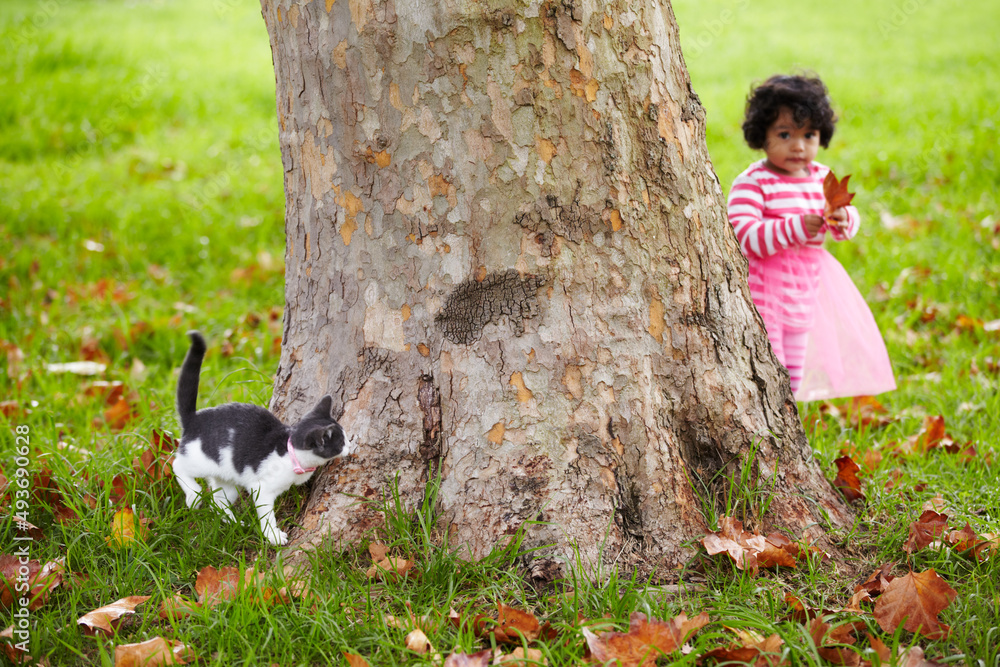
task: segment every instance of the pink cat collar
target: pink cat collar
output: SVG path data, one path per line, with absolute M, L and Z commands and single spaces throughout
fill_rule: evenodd
M 297 458 L 292 443 L 291 437 L 289 437 L 287 444 L 287 448 L 293 467 L 293 471 L 297 474 L 304 474 L 315 471 L 316 467 L 303 468 Z

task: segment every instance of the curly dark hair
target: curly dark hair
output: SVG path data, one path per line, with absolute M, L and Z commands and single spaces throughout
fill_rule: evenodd
M 827 148 L 833 135 L 837 118 L 831 106 L 827 88 L 819 78 L 794 75 L 775 75 L 752 90 L 746 104 L 745 118 L 742 127 L 746 142 L 752 149 L 764 149 L 767 130 L 777 119 L 783 106 L 790 110 L 796 123 L 801 126 L 808 122 L 820 135 L 820 146 Z

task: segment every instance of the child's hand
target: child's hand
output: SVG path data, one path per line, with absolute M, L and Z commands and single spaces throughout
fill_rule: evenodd
M 848 220 L 848 214 L 845 207 L 839 207 L 827 216 L 826 220 L 830 226 L 839 230 L 844 228 L 847 224 Z
M 803 215 L 803 224 L 807 237 L 812 237 L 819 233 L 825 222 L 823 217 L 815 215 Z

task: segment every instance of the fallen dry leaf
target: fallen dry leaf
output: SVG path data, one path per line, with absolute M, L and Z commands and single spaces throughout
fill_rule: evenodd
M 937 617 L 958 595 L 932 568 L 920 573 L 912 573 L 893 580 L 876 602 L 873 614 L 880 626 L 885 632 L 892 633 L 901 625 L 908 631 L 921 634 L 929 639 L 940 639 L 948 636 L 950 628 L 946 625 L 941 624 Z
M 154 429 L 149 447 L 133 460 L 133 469 L 140 475 L 144 475 L 152 480 L 169 479 L 172 475 L 172 458 L 177 446 L 177 441 L 169 436 Z
M 367 578 L 380 578 L 384 580 L 393 580 L 414 575 L 416 571 L 413 569 L 415 564 L 412 560 L 387 556 L 383 559 L 376 562 L 366 571 Z
M 498 603 L 498 625 L 492 629 L 499 643 L 515 643 L 519 644 L 523 641 L 530 643 L 538 638 L 541 627 L 539 622 L 535 616 L 528 612 Z
M 128 399 L 123 396 L 104 411 L 104 420 L 109 429 L 116 431 L 122 430 L 138 417 Z
M 898 655 L 900 659 L 896 664 L 900 667 L 944 667 L 941 663 L 930 661 L 926 659 L 922 648 L 918 646 L 913 646 L 908 648 L 900 647 Z
M 926 547 L 937 539 L 941 537 L 947 526 L 948 515 L 940 514 L 932 510 L 925 510 L 920 516 L 918 520 L 912 523 L 909 528 L 909 536 L 904 546 L 904 550 L 910 554 Z
M 62 583 L 65 572 L 65 559 L 61 558 L 53 561 L 48 561 L 44 565 L 37 560 L 29 560 L 26 565 L 22 564 L 19 556 L 5 555 L 0 555 L 0 606 L 7 608 L 13 606 L 14 600 L 24 596 L 24 591 L 18 591 L 19 580 L 21 576 L 20 567 L 28 567 L 27 582 L 28 586 L 29 610 L 36 610 L 44 604 L 50 592 Z
M 159 613 L 159 618 L 163 620 L 175 621 L 188 616 L 192 614 L 195 609 L 201 607 L 198 603 L 183 596 L 178 593 L 171 598 L 166 599 L 162 601 Z
M 760 567 L 766 568 L 779 566 L 796 567 L 796 561 L 804 559 L 815 553 L 826 555 L 818 548 L 793 542 L 780 533 L 772 533 L 765 537 L 745 531 L 741 522 L 733 517 L 722 516 L 719 520 L 720 532 L 707 534 L 701 541 L 709 555 L 727 553 L 739 569 L 749 572 L 755 576 Z
M 404 641 L 404 645 L 407 649 L 415 652 L 419 654 L 425 654 L 433 650 L 428 638 L 423 631 L 418 628 L 413 630 L 407 634 Z
M 205 607 L 210 608 L 215 606 L 221 602 L 234 599 L 243 589 L 246 582 L 246 574 L 253 576 L 252 569 L 248 569 L 247 573 L 241 574 L 238 568 L 230 566 L 225 566 L 218 569 L 212 566 L 206 566 L 197 575 L 195 589 L 200 604 Z
M 1 414 L 8 419 L 19 418 L 24 414 L 24 410 L 19 402 L 15 400 L 9 400 L 0 402 L 0 414 Z
M 715 663 L 746 663 L 754 667 L 784 667 L 790 663 L 781 658 L 781 648 L 784 642 L 778 634 L 773 634 L 766 638 L 760 638 L 743 631 L 736 631 L 742 641 L 742 645 L 735 644 L 728 647 L 714 649 L 702 655 L 701 660 L 707 659 Z
M 938 415 L 925 417 L 923 427 L 919 435 L 917 451 L 922 453 L 938 447 L 946 437 L 945 424 L 944 416 Z
M 490 649 L 471 654 L 453 653 L 445 659 L 443 667 L 488 667 L 492 661 L 493 653 Z
M 839 470 L 833 483 L 836 488 L 840 490 L 846 500 L 850 503 L 860 500 L 864 500 L 865 497 L 861 490 L 861 483 L 856 474 L 860 471 L 860 466 L 848 456 L 843 456 L 833 461 Z
M 882 594 L 894 578 L 891 572 L 895 565 L 893 561 L 884 564 L 877 569 L 862 582 L 856 584 L 854 590 L 857 592 L 864 590 L 873 598 Z
M 836 665 L 855 667 L 860 666 L 860 654 L 855 650 L 846 646 L 854 644 L 856 640 L 853 634 L 855 624 L 849 623 L 833 626 L 818 617 L 812 620 L 809 625 L 809 633 L 820 657 Z
M 872 396 L 857 396 L 850 399 L 848 406 L 848 418 L 854 428 L 880 428 L 896 421 L 896 417 L 888 415 L 888 410 Z
M 509 667 L 535 667 L 538 665 L 547 666 L 548 663 L 541 650 L 530 648 L 516 647 L 510 654 L 502 655 L 495 657 L 492 664 L 495 665 L 506 665 Z
M 936 494 L 936 495 L 924 502 L 921 508 L 924 511 L 931 510 L 937 512 L 943 512 L 947 504 L 940 492 Z
M 0 647 L 10 662 L 18 664 L 29 657 L 28 653 L 20 650 L 16 645 L 20 641 L 15 641 L 14 632 L 14 625 L 9 626 L 0 633 Z M 21 637 L 16 638 L 21 640 Z
M 350 667 L 371 667 L 366 659 L 359 655 L 343 651 L 342 653 L 349 666 Z
M 123 616 L 135 613 L 135 608 L 148 600 L 151 596 L 130 596 L 116 601 L 108 605 L 92 611 L 86 614 L 77 621 L 78 625 L 82 626 L 85 634 L 94 635 L 100 633 L 110 637 L 114 634 L 115 629 Z
M 194 658 L 194 654 L 189 647 L 176 640 L 168 640 L 162 637 L 156 637 L 142 643 L 121 645 L 115 647 L 115 667 L 158 667 L 164 665 L 180 665 L 187 664 L 188 660 Z
M 585 627 L 581 629 L 587 641 L 589 660 L 603 665 L 611 661 L 619 661 L 620 667 L 652 667 L 657 659 L 678 649 L 688 637 L 709 622 L 709 616 L 704 612 L 689 620 L 684 613 L 667 622 L 650 619 L 640 612 L 634 612 L 630 618 L 630 628 L 627 633 L 611 632 L 596 635 Z
M 759 566 L 755 555 L 765 550 L 766 546 L 766 539 L 759 535 L 752 534 L 744 530 L 741 522 L 733 517 L 723 516 L 719 520 L 720 532 L 707 534 L 701 541 L 709 555 L 714 555 L 726 552 L 735 563 L 738 569 L 744 570 L 756 575 Z
M 137 541 L 145 541 L 149 533 L 147 525 L 150 520 L 141 515 L 137 517 L 131 508 L 124 508 L 115 513 L 112 521 L 110 534 L 104 538 L 106 542 L 112 548 L 120 549 L 128 546 Z

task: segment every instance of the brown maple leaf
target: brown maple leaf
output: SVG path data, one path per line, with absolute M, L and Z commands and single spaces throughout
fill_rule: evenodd
M 857 476 L 860 468 L 855 461 L 848 456 L 843 456 L 833 461 L 839 470 L 833 483 L 836 488 L 840 490 L 846 500 L 850 503 L 860 500 L 864 501 L 865 497 L 861 490 L 861 483 Z
M 836 665 L 856 667 L 860 666 L 860 656 L 857 651 L 846 646 L 854 644 L 856 640 L 853 635 L 854 625 L 850 623 L 834 626 L 817 617 L 810 622 L 808 630 L 820 657 Z
M 443 667 L 488 667 L 491 663 L 494 655 L 492 650 L 488 649 L 472 654 L 452 653 L 445 659 Z
M 212 566 L 206 566 L 198 574 L 196 579 L 195 588 L 200 604 L 209 608 L 213 607 L 221 602 L 234 599 L 244 588 L 247 581 L 247 575 L 252 578 L 254 574 L 250 568 L 242 575 L 237 567 L 225 566 L 218 569 Z
M 864 590 L 873 598 L 883 593 L 888 585 L 894 578 L 891 572 L 895 565 L 893 561 L 884 564 L 877 569 L 862 582 L 856 584 L 854 590 L 857 592 Z
M 83 629 L 86 634 L 90 635 L 103 634 L 109 637 L 113 635 L 123 616 L 135 613 L 136 607 L 148 600 L 151 596 L 130 596 L 116 601 L 108 605 L 92 611 L 79 618 L 77 622 Z
M 158 667 L 164 665 L 183 665 L 195 657 L 193 651 L 187 646 L 176 640 L 169 640 L 162 637 L 155 637 L 144 642 L 133 644 L 120 645 L 115 647 L 115 667 Z
M 910 524 L 909 531 L 909 536 L 903 548 L 907 553 L 911 554 L 930 545 L 933 541 L 941 537 L 947 526 L 948 516 L 928 509 L 921 514 L 918 520 Z
M 727 553 L 735 563 L 737 568 L 751 573 L 755 577 L 759 567 L 757 560 L 757 554 L 765 550 L 767 545 L 764 537 L 750 533 L 744 530 L 741 522 L 733 517 L 723 516 L 719 519 L 720 532 L 707 534 L 701 541 L 709 555 L 715 555 L 721 553 Z
M 709 616 L 704 612 L 689 620 L 684 613 L 667 622 L 650 619 L 640 612 L 634 612 L 630 618 L 630 628 L 628 633 L 610 632 L 596 635 L 583 626 L 582 631 L 587 641 L 589 660 L 603 665 L 611 661 L 619 661 L 620 667 L 652 667 L 657 659 L 663 655 L 677 650 L 689 636 L 709 622 Z
M 880 428 L 894 422 L 897 418 L 888 414 L 888 410 L 874 396 L 857 396 L 851 398 L 847 410 L 850 423 L 856 428 L 866 427 L 871 428 Z
M 368 661 L 363 657 L 359 655 L 343 651 L 342 653 L 349 666 L 350 667 L 370 667 Z
M 778 634 L 773 634 L 763 639 L 752 635 L 748 632 L 743 630 L 736 630 L 742 643 L 715 649 L 701 655 L 701 659 L 716 663 L 728 664 L 733 662 L 746 663 L 755 667 L 785 667 L 789 663 L 781 657 L 781 648 L 784 642 Z
M 160 619 L 175 621 L 193 614 L 194 610 L 200 607 L 200 604 L 177 593 L 171 598 L 165 599 L 161 602 L 161 606 L 158 615 Z
M 30 560 L 24 565 L 18 556 L 0 555 L 0 607 L 12 607 L 16 599 L 24 596 L 24 591 L 20 591 L 22 576 L 21 567 L 28 567 L 26 582 L 28 586 L 29 610 L 36 610 L 44 604 L 50 592 L 62 584 L 65 573 L 65 559 L 61 558 L 44 564 L 37 560 Z
M 876 602 L 873 614 L 883 631 L 893 633 L 901 625 L 908 631 L 921 634 L 929 639 L 941 639 L 947 637 L 950 630 L 949 626 L 941 624 L 937 616 L 943 610 L 957 597 L 957 592 L 931 568 L 921 573 L 913 573 L 893 580 Z
M 829 225 L 839 226 L 838 222 L 831 219 L 830 216 L 835 210 L 850 204 L 854 197 L 854 193 L 848 192 L 848 182 L 851 176 L 847 175 L 843 179 L 839 181 L 831 169 L 826 176 L 823 183 L 824 195 L 826 202 L 824 213 L 824 217 Z
M 177 447 L 177 441 L 161 431 L 153 430 L 150 446 L 133 460 L 133 468 L 138 474 L 146 476 L 152 480 L 166 479 L 172 476 L 172 462 L 173 454 Z

